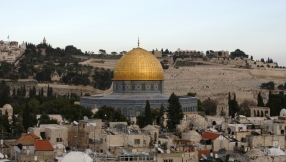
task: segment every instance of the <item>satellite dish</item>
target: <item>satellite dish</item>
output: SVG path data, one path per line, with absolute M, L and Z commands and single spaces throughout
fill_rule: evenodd
M 111 154 L 107 149 L 106 151 L 107 155 L 110 156 L 111 156 Z
M 158 148 L 158 144 L 155 144 L 155 147 Z
M 4 156 L 1 152 L 0 154 L 0 158 L 2 158 L 3 160 Z
M 89 118 L 86 116 L 83 117 L 86 122 Z
M 72 122 L 76 125 L 78 125 L 78 122 L 74 121 Z
M 128 141 L 128 145 L 131 146 L 132 146 L 132 142 L 130 141 Z
M 203 154 L 201 154 L 204 159 L 207 160 L 207 156 Z
M 124 149 L 122 149 L 124 154 L 128 155 L 129 153 Z
M 166 151 L 168 155 L 170 153 L 170 149 L 168 149 Z
M 20 153 L 22 151 L 18 148 L 20 147 L 14 146 L 13 148 L 16 153 Z
M 201 151 L 202 147 L 199 143 L 198 148 L 199 151 L 200 149 Z
M 271 119 L 268 114 L 267 112 L 265 115 L 265 116 L 268 120 L 272 120 Z
M 158 150 L 162 153 L 164 153 L 164 151 L 160 148 L 158 146 Z

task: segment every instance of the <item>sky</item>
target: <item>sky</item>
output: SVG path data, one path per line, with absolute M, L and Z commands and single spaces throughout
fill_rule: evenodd
M 286 66 L 286 57 L 285 53 L 286 41 L 286 0 L 241 0 L 237 1 L 223 0 L 182 0 L 178 1 L 172 0 L 144 0 L 140 1 L 132 0 L 61 0 L 29 0 L 25 1 L 21 0 L 14 0 L 1 2 L 0 40 L 7 40 L 8 34 L 10 39 L 20 42 L 25 41 L 37 44 L 41 42 L 45 36 L 47 41 L 51 46 L 63 48 L 68 45 L 73 45 L 83 51 L 91 51 L 98 53 L 98 49 L 105 49 L 107 53 L 124 51 L 128 51 L 137 46 L 137 39 L 140 38 L 140 47 L 150 51 L 157 48 L 159 50 L 168 48 L 169 51 L 174 51 L 178 48 L 185 50 L 195 50 L 200 51 L 215 50 L 213 51 L 222 50 L 232 51 L 239 49 L 252 56 L 257 60 L 270 58 L 278 62 L 279 66 Z

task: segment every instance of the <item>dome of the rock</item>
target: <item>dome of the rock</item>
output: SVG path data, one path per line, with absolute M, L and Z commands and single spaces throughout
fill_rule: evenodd
M 114 70 L 114 76 L 113 80 L 130 80 L 128 81 L 134 80 L 138 80 L 136 81 L 142 80 L 146 81 L 147 80 L 164 80 L 164 74 L 163 69 L 160 63 L 156 57 L 148 51 L 139 47 L 133 49 L 120 58 Z

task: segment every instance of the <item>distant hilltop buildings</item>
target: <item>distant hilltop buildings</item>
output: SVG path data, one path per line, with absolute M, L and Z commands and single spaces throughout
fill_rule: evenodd
M 0 43 L 0 60 L 1 62 L 4 61 L 12 64 L 13 63 L 15 62 L 17 58 L 18 58 L 23 54 L 26 49 L 26 44 L 24 42 L 20 45 L 19 46 L 17 41 L 5 41 L 1 40 Z

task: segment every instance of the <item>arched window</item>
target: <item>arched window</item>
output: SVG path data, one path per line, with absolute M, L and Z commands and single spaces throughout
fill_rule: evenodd
M 257 117 L 260 117 L 260 114 L 258 109 L 257 112 Z
M 256 111 L 254 110 L 253 109 L 254 113 L 254 117 L 256 117 Z

